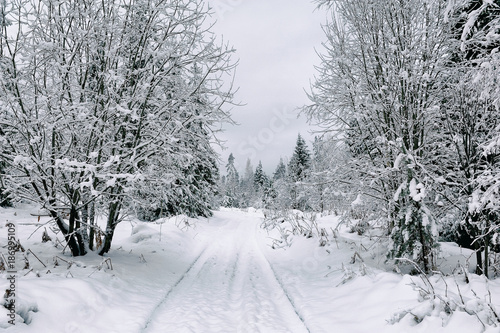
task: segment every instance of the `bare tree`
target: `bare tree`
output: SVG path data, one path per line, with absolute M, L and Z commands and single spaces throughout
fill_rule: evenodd
M 327 38 L 318 77 L 312 87 L 310 98 L 313 103 L 302 111 L 314 122 L 347 144 L 352 156 L 350 167 L 358 174 L 359 184 L 355 189 L 383 204 L 389 232 L 393 240 L 391 255 L 395 257 L 416 255 L 426 272 L 430 271 L 437 232 L 425 204 L 413 191 L 429 192 L 432 181 L 427 175 L 425 163 L 432 154 L 433 130 L 440 98 L 435 83 L 440 74 L 445 45 L 442 23 L 445 4 L 438 1 L 415 0 L 405 1 L 388 0 L 380 1 L 361 1 L 334 0 L 317 2 L 331 8 L 332 18 L 324 28 Z M 410 225 L 416 230 L 404 230 Z
M 6 16 L 10 26 L 3 24 L 1 37 L 0 96 L 2 155 L 13 170 L 7 181 L 18 197 L 39 203 L 49 210 L 66 239 L 73 255 L 84 255 L 96 236 L 102 245 L 97 249 L 101 255 L 109 251 L 116 226 L 122 219 L 125 205 L 138 182 L 153 177 L 154 165 L 173 165 L 187 162 L 197 143 L 209 140 L 217 123 L 230 120 L 222 106 L 232 100 L 232 88 L 223 89 L 222 76 L 229 75 L 234 66 L 230 60 L 231 48 L 217 43 L 206 21 L 210 11 L 198 0 L 151 1 L 139 0 L 100 1 L 18 0 L 11 3 Z M 94 220 L 95 209 L 106 215 L 106 227 L 100 228 Z M 61 213 L 62 206 L 70 209 L 69 221 L 65 221 Z M 190 145 L 178 145 L 186 137 L 192 140 Z

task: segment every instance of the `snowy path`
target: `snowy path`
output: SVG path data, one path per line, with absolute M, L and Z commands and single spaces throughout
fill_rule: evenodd
M 35 238 L 40 239 L 43 229 L 38 228 L 28 210 L 0 209 L 0 220 L 17 221 L 21 243 L 35 253 L 40 260 L 30 259 L 30 269 L 19 270 L 16 305 L 19 310 L 15 327 L 7 322 L 7 308 L 0 306 L 0 330 L 17 333 L 88 332 L 130 333 L 210 332 L 269 332 L 316 333 L 343 332 L 356 333 L 375 332 L 394 333 L 409 332 L 498 333 L 497 322 L 488 323 L 489 308 L 484 302 L 492 299 L 492 308 L 500 309 L 500 280 L 489 280 L 486 286 L 483 278 L 469 273 L 469 283 L 461 275 L 429 277 L 438 295 L 450 297 L 473 314 L 459 308 L 451 315 L 431 299 L 424 299 L 415 287 L 426 288 L 425 281 L 414 276 L 394 274 L 383 260 L 384 250 L 377 238 L 362 237 L 349 232 L 347 225 L 327 246 L 319 247 L 317 238 L 293 237 L 293 247 L 277 250 L 268 247 L 278 234 L 259 229 L 263 216 L 260 211 L 219 210 L 209 219 L 191 219 L 176 217 L 156 223 L 124 223 L 117 229 L 116 242 L 109 257 L 114 267 L 104 265 L 103 258 L 92 254 L 75 260 L 50 243 L 41 243 L 30 236 L 39 231 Z M 447 243 L 441 260 L 447 260 L 450 265 L 473 254 Z M 317 220 L 320 226 L 329 229 L 337 225 L 339 218 L 326 216 Z M 0 273 L 0 288 L 6 289 L 9 275 Z M 56 257 L 73 263 L 54 265 Z M 0 243 L 5 241 L 5 230 L 0 226 Z M 352 262 L 354 252 L 363 258 Z
M 256 239 L 256 229 L 260 220 L 252 218 L 233 220 L 229 219 L 222 221 L 220 228 L 223 232 L 214 234 L 211 242 L 167 293 L 149 317 L 145 326 L 143 332 L 304 332 L 309 331 L 276 278 Z

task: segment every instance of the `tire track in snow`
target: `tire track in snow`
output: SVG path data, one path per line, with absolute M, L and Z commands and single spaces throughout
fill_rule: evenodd
M 159 302 L 151 312 L 151 313 L 146 322 L 146 323 L 141 331 L 142 332 L 146 332 L 146 331 L 151 323 L 160 307 L 166 302 L 169 296 L 174 290 L 184 279 L 194 267 L 198 262 L 204 253 L 206 252 L 207 248 L 204 248 L 201 252 L 195 259 L 188 268 L 181 276 L 164 295 Z
M 268 258 L 264 258 L 269 266 L 269 268 L 272 272 L 275 279 L 283 291 L 285 295 L 292 307 L 295 313 L 303 324 L 308 333 L 312 333 L 311 332 L 306 323 L 305 320 L 298 309 L 297 308 L 296 304 L 292 297 L 291 298 L 290 294 L 284 286 L 283 282 L 281 280 L 277 275 L 275 271 L 272 267 L 272 266 L 267 259 Z
M 262 250 L 258 244 L 255 244 L 255 248 L 257 248 L 259 256 L 261 257 L 272 274 L 275 280 L 286 297 L 293 310 L 302 323 L 307 332 L 311 333 L 311 331 L 307 325 L 304 318 L 298 309 L 296 303 L 286 288 L 269 261 L 262 251 Z M 255 242 L 255 236 L 254 239 Z
M 141 332 L 162 332 L 168 330 L 175 332 L 211 331 L 244 332 L 310 332 L 295 303 L 262 251 L 256 239 L 258 226 L 255 219 L 247 219 L 229 220 L 224 229 L 217 232 L 203 251 L 163 297 L 151 313 Z

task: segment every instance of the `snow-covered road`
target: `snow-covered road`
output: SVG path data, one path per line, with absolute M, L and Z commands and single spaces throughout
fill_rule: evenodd
M 14 221 L 17 225 L 17 234 L 22 244 L 32 254 L 19 256 L 20 263 L 29 267 L 18 270 L 16 290 L 16 326 L 7 322 L 7 309 L 0 305 L 0 330 L 17 333 L 87 333 L 100 332 L 115 333 L 226 332 L 230 333 L 263 332 L 359 333 L 372 332 L 397 333 L 405 332 L 418 333 L 435 332 L 452 333 L 499 332 L 495 321 L 488 322 L 489 307 L 484 305 L 486 300 L 491 303 L 491 308 L 500 308 L 500 281 L 491 279 L 486 285 L 482 277 L 469 274 L 469 283 L 459 275 L 450 276 L 436 275 L 429 278 L 440 297 L 451 297 L 467 311 L 458 310 L 450 315 L 432 299 L 422 298 L 420 293 L 426 286 L 419 277 L 392 273 L 391 268 L 383 259 L 385 250 L 377 237 L 361 236 L 350 232 L 347 226 L 340 228 L 334 239 L 330 234 L 328 245 L 320 246 L 318 238 L 290 235 L 293 246 L 272 250 L 273 239 L 280 237 L 276 230 L 267 231 L 260 228 L 264 215 L 258 210 L 221 209 L 208 219 L 192 219 L 181 216 L 150 223 L 133 220 L 119 225 L 112 250 L 105 259 L 91 252 L 84 257 L 73 258 L 54 242 L 40 243 L 44 220 L 38 221 L 30 213 L 30 207 L 22 208 L 0 209 L 0 221 Z M 472 254 L 451 244 L 444 244 L 442 259 L 452 265 Z M 333 215 L 318 218 L 319 227 L 334 230 L 339 220 Z M 0 288 L 6 290 L 9 275 L 0 271 Z M 0 224 L 0 243 L 6 242 L 5 229 Z
M 189 268 L 168 291 L 147 320 L 144 332 L 286 332 L 308 332 L 307 327 L 298 314 L 285 291 L 276 278 L 256 239 L 256 232 L 260 220 L 250 216 L 242 220 L 240 215 L 238 220 L 231 219 L 231 214 L 224 219 L 218 219 L 219 228 L 215 228 L 213 235 L 203 235 L 208 244 Z

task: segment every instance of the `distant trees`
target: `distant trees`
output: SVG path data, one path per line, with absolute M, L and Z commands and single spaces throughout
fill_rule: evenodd
M 231 49 L 224 45 L 218 45 L 205 22 L 208 12 L 199 0 L 153 1 L 93 1 L 30 0 L 26 1 L 13 1 L 4 7 L 0 39 L 0 154 L 9 171 L 2 178 L 14 197 L 37 202 L 48 210 L 62 232 L 73 255 L 82 255 L 94 248 L 94 237 L 102 238 L 102 247 L 97 249 L 101 255 L 109 251 L 115 228 L 133 203 L 139 205 L 154 197 L 158 201 L 148 209 L 166 209 L 174 213 L 209 214 L 206 202 L 215 189 L 217 174 L 210 142 L 213 124 L 229 119 L 221 107 L 231 100 L 232 93 L 222 88 L 222 77 L 231 72 L 233 65 L 230 61 Z M 105 214 L 107 219 L 105 228 L 99 227 L 95 219 L 96 211 Z M 70 208 L 69 221 L 62 218 L 61 209 Z
M 255 207 L 259 208 L 264 206 L 267 197 L 270 193 L 271 184 L 270 180 L 263 170 L 262 164 L 260 161 L 254 172 L 250 159 L 248 159 L 246 164 L 244 176 L 240 178 L 237 170 L 234 164 L 235 159 L 232 153 L 230 153 L 227 166 L 226 167 L 226 175 L 222 177 L 220 184 L 221 194 L 219 200 L 221 205 L 227 207 Z
M 273 174 L 271 185 L 271 197 L 269 201 L 267 206 L 271 208 L 282 208 L 290 206 L 290 187 L 289 180 L 287 176 L 287 169 L 282 157 L 280 160 Z
M 276 181 L 285 178 L 287 173 L 286 167 L 284 161 L 283 163 L 283 158 L 280 158 L 280 160 L 273 174 L 273 180 Z
M 253 183 L 255 191 L 260 191 L 265 185 L 268 181 L 267 177 L 264 173 L 261 160 L 259 163 L 255 171 L 253 179 Z
M 241 196 L 241 206 L 246 207 L 252 206 L 254 204 L 253 201 L 255 199 L 254 176 L 254 170 L 250 159 L 247 160 L 243 177 L 242 176 L 240 184 L 241 190 L 240 188 Z
M 259 207 L 285 209 L 291 208 L 298 209 L 309 209 L 307 183 L 311 166 L 311 157 L 306 142 L 299 134 L 297 140 L 288 168 L 281 157 L 272 178 L 265 173 L 261 160 L 260 160 L 254 172 L 251 166 L 251 162 L 247 160 L 245 171 L 245 176 L 243 179 L 233 176 L 239 173 L 234 166 L 234 157 L 232 153 L 229 156 L 226 168 L 226 175 L 222 177 L 220 186 L 222 194 L 219 199 L 221 205 L 228 207 Z M 250 174 L 252 177 L 251 181 L 252 187 L 250 191 L 249 187 L 249 180 Z
M 295 148 L 291 158 L 288 165 L 288 173 L 292 181 L 299 181 L 303 180 L 307 177 L 311 164 L 311 157 L 307 145 L 299 133 L 297 140 Z

